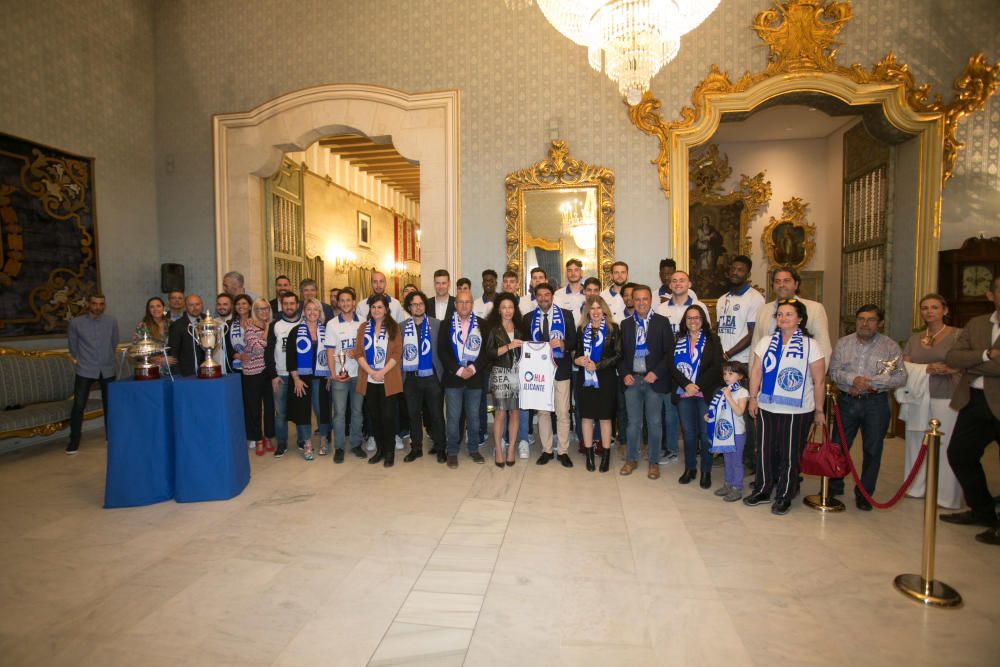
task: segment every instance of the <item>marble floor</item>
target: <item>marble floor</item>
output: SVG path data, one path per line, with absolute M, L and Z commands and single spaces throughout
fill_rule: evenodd
M 974 542 L 975 529 L 939 524 L 936 575 L 962 593 L 966 604 L 959 610 L 924 609 L 893 590 L 893 576 L 920 568 L 922 501 L 906 499 L 892 511 L 824 516 L 797 503 L 786 517 L 772 516 L 767 508 L 725 503 L 696 485 L 679 486 L 677 466 L 664 466 L 662 480 L 585 472 L 580 456 L 574 469 L 534 465 L 534 458 L 504 470 L 465 459 L 454 472 L 427 457 L 389 470 L 353 459 L 335 466 L 327 456 L 308 463 L 297 456 L 252 458 L 252 482 L 241 496 L 225 502 L 102 510 L 105 450 L 101 432 L 87 437 L 78 456 L 66 457 L 56 443 L 0 457 L 0 665 L 115 665 L 436 665 L 601 665 L 996 665 L 1000 651 L 1000 550 Z M 902 443 L 887 442 L 879 495 L 884 499 L 901 480 Z M 991 481 L 1000 481 L 995 448 L 987 456 Z

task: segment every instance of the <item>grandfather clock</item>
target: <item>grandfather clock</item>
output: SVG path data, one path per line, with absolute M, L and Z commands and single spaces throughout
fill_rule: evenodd
M 950 313 L 950 324 L 962 327 L 973 317 L 991 312 L 994 308 L 987 300 L 985 295 L 994 277 L 1000 275 L 1000 236 L 991 238 L 968 238 L 959 249 L 948 250 L 939 252 L 939 291 L 948 301 Z

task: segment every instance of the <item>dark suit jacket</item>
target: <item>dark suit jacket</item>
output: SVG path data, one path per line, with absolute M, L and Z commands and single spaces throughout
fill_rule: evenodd
M 437 352 L 443 367 L 443 373 L 442 383 L 445 388 L 460 388 L 481 389 L 488 383 L 489 363 L 484 349 L 485 345 L 485 338 L 480 351 L 477 361 L 469 365 L 476 369 L 476 373 L 468 381 L 455 375 L 460 366 L 454 355 L 451 343 L 451 320 L 446 320 L 441 323 L 438 338 Z M 485 324 L 484 320 L 473 315 L 476 319 L 481 334 L 485 336 Z
M 426 315 L 432 319 L 436 319 L 436 295 L 432 295 L 428 297 L 426 308 Z M 452 318 L 455 311 L 455 297 L 449 295 L 448 300 L 448 304 L 443 321 L 448 323 Z
M 555 381 L 570 380 L 572 371 L 572 359 L 573 351 L 576 346 L 576 337 L 577 329 L 575 325 L 575 317 L 568 309 L 560 308 L 564 322 L 566 338 L 563 342 L 563 357 L 554 359 L 556 366 Z M 522 317 L 522 340 L 528 341 L 532 340 L 531 333 L 531 324 L 535 310 Z
M 205 358 L 204 350 L 197 345 L 187 329 L 191 321 L 186 313 L 181 318 L 171 323 L 168 332 L 168 355 L 177 358 L 177 364 L 172 367 L 172 372 L 185 376 L 196 375 L 198 367 Z
M 712 331 L 706 331 L 706 339 L 702 351 L 702 358 L 698 368 L 698 372 L 694 383 L 698 385 L 701 390 L 704 402 L 709 405 L 722 383 L 722 374 L 723 352 L 720 340 Z M 682 388 L 690 382 L 676 367 L 672 365 L 671 370 L 675 386 Z M 673 391 L 672 400 L 675 404 L 681 397 Z
M 438 350 L 438 337 L 443 323 L 431 317 L 426 317 L 429 326 L 432 351 L 432 361 L 435 374 L 439 382 L 442 378 L 444 370 Z M 408 373 L 404 372 L 404 381 L 407 374 Z M 400 324 L 401 330 L 405 323 Z
M 968 322 L 947 354 L 945 360 L 948 366 L 964 370 L 955 390 L 950 404 L 953 409 L 960 410 L 970 401 L 970 385 L 975 378 L 982 377 L 985 396 L 993 416 L 1000 420 L 1000 358 L 995 358 L 987 362 L 983 362 L 983 353 L 991 347 L 1000 347 L 1000 340 L 992 340 L 993 323 L 989 320 L 993 313 L 972 318 Z
M 657 378 L 652 388 L 658 393 L 669 393 L 673 386 L 672 378 L 674 339 L 671 324 L 667 318 L 654 313 L 650 321 L 647 336 L 647 347 L 646 368 L 655 374 Z M 621 324 L 622 346 L 622 357 L 618 364 L 619 374 L 623 379 L 626 375 L 634 375 L 633 369 L 636 331 L 635 321 L 630 316 Z

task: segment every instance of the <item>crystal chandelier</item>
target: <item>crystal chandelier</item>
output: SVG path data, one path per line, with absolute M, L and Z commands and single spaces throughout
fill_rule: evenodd
M 677 56 L 680 46 L 680 38 L 701 24 L 717 7 L 719 0 L 536 0 L 543 15 L 559 32 L 576 43 L 587 47 L 589 64 L 597 71 L 601 71 L 618 84 L 619 91 L 631 105 L 637 104 L 658 71 Z M 509 7 L 523 6 L 531 0 L 504 0 Z
M 597 224 L 596 215 L 596 194 L 590 189 L 587 193 L 585 203 L 581 203 L 578 199 L 564 201 L 559 208 L 562 221 L 563 229 L 568 232 L 576 245 L 583 250 L 593 250 L 596 245 Z

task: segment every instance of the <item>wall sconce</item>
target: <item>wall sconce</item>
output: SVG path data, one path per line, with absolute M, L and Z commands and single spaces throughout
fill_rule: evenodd
M 356 254 L 338 247 L 332 247 L 328 249 L 328 255 L 332 258 L 331 267 L 335 273 L 339 274 L 347 272 L 357 260 Z

